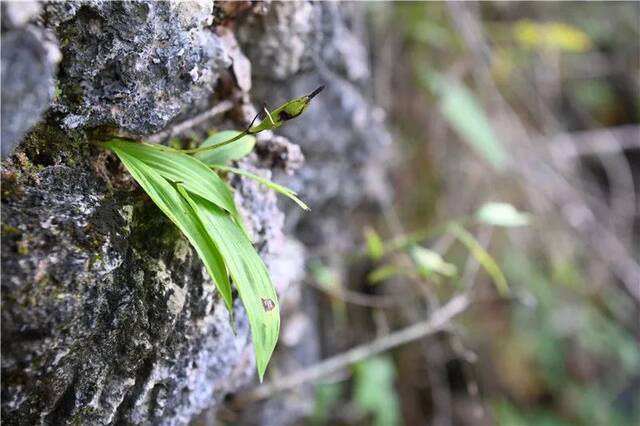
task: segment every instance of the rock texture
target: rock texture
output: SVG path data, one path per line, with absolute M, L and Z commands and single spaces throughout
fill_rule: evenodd
M 203 1 L 173 2 L 156 1 L 124 2 L 85 1 L 81 2 L 62 2 L 49 4 L 46 9 L 46 19 L 62 42 L 63 61 L 60 74 L 61 106 L 66 113 L 63 123 L 68 128 L 106 126 L 117 127 L 138 135 L 149 134 L 160 130 L 181 114 L 185 114 L 196 104 L 207 102 L 221 71 L 229 67 L 231 62 L 218 37 L 203 27 L 211 23 L 212 2 Z
M 238 38 L 253 66 L 253 98 L 274 106 L 324 84 L 326 88 L 315 100 L 302 119 L 288 123 L 277 132 L 300 145 L 306 162 L 294 175 L 281 171 L 276 173 L 276 179 L 299 192 L 313 210 L 302 213 L 288 204 L 283 204 L 287 218 L 286 229 L 304 243 L 307 265 L 319 260 L 340 270 L 345 267 L 341 254 L 353 249 L 361 231 L 358 225 L 348 221 L 359 206 L 387 202 L 389 191 L 383 177 L 389 155 L 390 136 L 384 124 L 384 113 L 366 96 L 371 82 L 361 27 L 365 12 L 361 4 L 341 3 L 273 2 L 265 15 L 251 14 L 238 25 Z M 315 311 L 314 293 L 298 289 L 290 295 L 297 309 L 284 309 L 285 317 L 280 343 L 273 367 L 281 376 L 303 367 L 319 360 L 317 323 L 321 314 Z M 312 386 L 305 386 L 244 408 L 239 417 L 233 419 L 234 424 L 263 425 L 280 425 L 297 424 L 300 419 L 313 413 L 314 397 Z
M 110 190 L 94 170 L 93 158 L 102 155 L 87 146 L 73 153 L 39 158 L 44 164 L 31 164 L 26 153 L 4 164 L 2 224 L 2 412 L 4 424 L 185 424 L 196 413 L 220 400 L 225 394 L 253 378 L 254 372 L 248 325 L 237 300 L 238 319 L 236 334 L 229 328 L 226 310 L 189 244 L 140 191 Z M 254 214 L 254 230 L 266 240 L 259 240 L 265 254 L 271 246 L 267 239 L 278 240 L 279 229 L 274 195 L 253 187 L 253 203 L 277 218 L 270 225 Z M 47 142 L 55 146 L 55 151 L 69 149 L 48 133 Z
M 288 224 L 308 247 L 350 248 L 354 244 L 353 228 L 343 220 L 357 205 L 373 200 L 379 201 L 389 192 L 383 179 L 390 137 L 385 125 L 383 111 L 375 106 L 367 96 L 370 86 L 367 50 L 362 43 L 361 29 L 364 12 L 362 5 L 353 4 L 277 2 L 273 4 L 266 16 L 252 15 L 239 27 L 238 37 L 253 65 L 254 86 L 253 97 L 276 105 L 301 93 L 308 93 L 322 83 L 326 87 L 321 96 L 317 97 L 302 120 L 285 125 L 278 132 L 300 145 L 305 157 L 305 166 L 292 176 L 279 175 L 284 183 L 299 191 L 313 208 L 309 214 L 300 215 L 293 209 L 287 211 Z
M 30 23 L 40 14 L 40 5 L 35 2 L 4 2 L 0 5 L 2 18 L 1 55 L 1 78 L 2 86 L 1 105 L 2 111 L 1 122 L 2 155 L 4 159 L 31 127 L 37 123 L 53 98 L 54 94 L 54 83 L 53 78 L 61 55 L 51 33 Z
M 244 178 L 232 178 L 236 198 L 279 292 L 284 315 L 280 345 L 270 373 L 281 374 L 318 358 L 314 329 L 313 301 L 300 287 L 306 262 L 326 249 L 352 246 L 357 229 L 343 219 L 346 212 L 373 197 L 382 186 L 368 178 L 367 169 L 379 166 L 388 137 L 381 118 L 365 95 L 369 77 L 365 49 L 358 39 L 357 21 L 364 13 L 358 5 L 322 3 L 222 3 L 116 2 L 84 1 L 46 4 L 34 28 L 57 35 L 63 57 L 56 77 L 59 90 L 42 122 L 24 138 L 21 134 L 33 123 L 14 133 L 21 143 L 2 166 L 2 422 L 9 425 L 60 424 L 187 424 L 208 407 L 203 423 L 212 424 L 225 396 L 256 380 L 249 328 L 238 299 L 235 306 L 236 334 L 231 331 L 224 308 L 194 251 L 182 236 L 126 174 L 116 159 L 89 143 L 96 128 L 135 135 L 154 133 L 211 106 L 220 98 L 250 89 L 256 106 L 267 100 L 274 105 L 326 83 L 327 88 L 303 117 L 284 126 L 280 136 L 261 134 L 256 150 L 241 166 L 268 177 L 273 174 L 298 190 L 314 209 L 304 216 L 286 203 L 287 223 L 273 193 Z M 312 400 L 308 390 L 249 408 L 236 421 L 261 424 L 288 424 L 309 413 Z M 197 132 L 215 126 L 242 127 L 251 116 L 248 93 L 241 93 L 239 106 L 225 116 L 205 123 Z M 3 65 L 5 31 L 27 31 L 22 27 L 3 30 Z M 303 243 L 282 235 L 286 228 Z

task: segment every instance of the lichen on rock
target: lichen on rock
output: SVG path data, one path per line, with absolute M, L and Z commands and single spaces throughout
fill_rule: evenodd
M 175 2 L 139 1 L 135 2 L 87 1 L 51 3 L 47 5 L 45 17 L 60 39 L 64 58 L 61 65 L 60 80 L 61 97 L 60 109 L 66 113 L 62 124 L 68 128 L 110 126 L 124 129 L 135 135 L 149 134 L 160 130 L 177 117 L 187 114 L 194 106 L 208 101 L 221 71 L 229 67 L 231 62 L 217 35 L 204 27 L 211 22 L 212 3 L 203 1 Z

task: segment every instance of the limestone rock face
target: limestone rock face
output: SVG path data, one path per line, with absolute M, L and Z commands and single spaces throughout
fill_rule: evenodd
M 2 415 L 3 424 L 185 424 L 200 411 L 218 403 L 227 394 L 256 377 L 248 324 L 239 299 L 235 305 L 236 330 L 234 334 L 225 308 L 195 252 L 180 233 L 133 183 L 114 159 L 90 144 L 86 130 L 96 126 L 111 126 L 135 133 L 151 133 L 200 102 L 208 103 L 219 70 L 230 63 L 214 33 L 205 29 L 211 16 L 210 2 L 172 4 L 167 2 L 68 2 L 47 4 L 35 25 L 25 28 L 15 27 L 26 19 L 17 14 L 3 28 L 3 149 L 10 144 L 5 129 L 21 144 L 2 165 Z M 237 198 L 263 257 L 285 242 L 281 232 L 284 215 L 277 209 L 275 195 L 253 183 L 239 180 Z M 59 93 L 45 119 L 26 138 L 22 134 L 39 120 L 39 114 L 50 104 L 53 72 L 38 36 L 44 32 L 57 34 L 63 57 L 57 77 Z M 5 100 L 12 101 L 29 120 L 17 130 L 6 126 Z M 274 276 L 281 288 L 286 288 L 287 278 Z
M 368 56 L 362 32 L 365 18 L 363 4 L 322 2 L 313 5 L 302 2 L 274 2 L 265 16 L 251 15 L 238 30 L 238 37 L 253 65 L 253 98 L 268 101 L 275 106 L 288 99 L 311 91 L 322 84 L 325 88 L 321 95 L 314 99 L 312 108 L 305 112 L 304 119 L 282 127 L 278 132 L 300 146 L 305 157 L 305 166 L 292 176 L 281 175 L 282 182 L 299 191 L 312 206 L 312 212 L 300 215 L 293 209 L 287 210 L 288 224 L 308 247 L 349 248 L 353 243 L 352 227 L 343 220 L 359 204 L 374 201 L 383 202 L 388 193 L 383 177 L 389 157 L 390 135 L 384 123 L 384 112 L 373 104 L 368 94 L 371 90 Z
M 28 14 L 14 13 L 3 24 L 3 150 L 5 146 L 5 99 L 12 99 L 22 117 L 19 128 L 7 127 L 17 145 L 2 166 L 2 422 L 7 425 L 68 424 L 128 424 L 185 425 L 206 410 L 201 420 L 210 425 L 225 397 L 257 381 L 248 323 L 239 299 L 235 303 L 236 332 L 231 330 L 223 304 L 191 245 L 128 176 L 116 159 L 91 143 L 95 128 L 144 135 L 167 129 L 228 97 L 239 104 L 225 115 L 206 122 L 191 133 L 201 136 L 211 127 L 243 128 L 251 117 L 251 105 L 269 101 L 272 107 L 324 84 L 328 86 L 299 120 L 292 120 L 275 135 L 261 134 L 255 151 L 240 166 L 267 177 L 272 176 L 298 190 L 314 210 L 302 214 L 284 200 L 285 216 L 272 192 L 243 177 L 230 177 L 237 203 L 278 290 L 283 312 L 283 334 L 273 364 L 283 373 L 317 358 L 312 301 L 300 286 L 307 262 L 325 248 L 337 250 L 352 245 L 357 228 L 343 220 L 345 214 L 375 195 L 368 187 L 381 188 L 366 176 L 370 167 L 378 167 L 388 137 L 380 116 L 366 95 L 369 82 L 366 50 L 354 23 L 364 16 L 360 6 L 325 3 L 175 2 L 109 2 L 105 1 L 48 2 Z M 295 400 L 284 398 L 262 406 L 251 406 L 238 422 L 286 425 L 309 413 L 312 400 L 309 392 L 300 392 Z M 5 85 L 5 52 L 12 68 L 11 85 Z M 55 65 L 57 49 L 63 54 L 56 73 Z
M 60 2 L 48 4 L 45 15 L 49 26 L 54 29 L 61 42 L 63 57 L 60 73 L 61 106 L 69 112 L 64 119 L 64 125 L 69 128 L 104 126 L 112 126 L 140 135 L 153 133 L 163 128 L 171 121 L 211 95 L 220 72 L 230 66 L 230 59 L 216 34 L 204 28 L 211 22 L 212 2 L 204 1 L 173 2 L 153 1 L 119 2 L 84 1 L 80 2 Z
M 193 249 L 179 232 L 140 190 L 110 190 L 92 168 L 93 157 L 101 154 L 90 148 L 68 157 L 56 156 L 47 161 L 52 164 L 38 167 L 8 162 L 3 171 L 2 248 L 2 423 L 21 425 L 44 424 L 186 424 L 192 416 L 222 399 L 224 395 L 255 377 L 249 328 L 240 301 L 236 299 L 236 333 L 231 330 L 226 309 Z M 254 217 L 254 231 L 265 254 L 273 247 L 269 241 L 278 241 L 282 214 L 276 210 L 274 195 L 253 187 L 255 208 L 272 214 L 269 224 L 263 221 L 264 216 Z M 5 183 L 18 173 L 10 192 Z M 258 228 L 269 232 L 255 232 Z
M 274 106 L 324 85 L 324 91 L 317 97 L 301 119 L 288 123 L 277 132 L 300 146 L 306 163 L 292 175 L 277 170 L 276 179 L 297 191 L 311 207 L 311 212 L 300 213 L 294 206 L 282 204 L 286 212 L 285 229 L 296 236 L 305 246 L 307 265 L 319 260 L 339 270 L 345 267 L 343 254 L 352 251 L 361 231 L 359 225 L 349 221 L 355 209 L 363 205 L 373 206 L 387 202 L 390 193 L 383 176 L 388 166 L 390 135 L 385 125 L 383 111 L 374 104 L 368 94 L 371 85 L 367 51 L 363 42 L 365 35 L 361 31 L 365 14 L 364 4 L 321 2 L 273 2 L 265 15 L 254 14 L 247 17 L 238 28 L 238 38 L 253 67 L 253 98 L 259 102 L 267 101 Z M 290 291 L 290 299 L 296 303 L 284 304 L 285 321 L 275 362 L 281 375 L 295 372 L 302 365 L 310 365 L 319 360 L 318 331 L 312 325 L 320 323 L 321 312 L 317 312 L 313 293 L 298 291 Z M 302 417 L 312 415 L 314 407 L 314 388 L 309 385 L 292 390 L 246 408 L 239 419 L 234 420 L 237 424 L 278 426 L 296 424 Z
M 40 12 L 40 5 L 36 2 L 4 2 L 0 5 L 2 18 L 1 53 L 1 73 L 2 89 L 1 102 L 2 110 L 1 123 L 2 157 L 6 157 L 14 146 L 18 143 L 27 131 L 40 120 L 42 113 L 46 110 L 54 95 L 54 75 L 61 56 L 57 45 L 51 32 L 30 23 Z

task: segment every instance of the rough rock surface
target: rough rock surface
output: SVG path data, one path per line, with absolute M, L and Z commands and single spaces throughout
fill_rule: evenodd
M 305 165 L 293 176 L 279 176 L 282 182 L 300 192 L 312 207 L 312 212 L 301 215 L 293 209 L 287 209 L 287 220 L 290 228 L 295 228 L 298 237 L 309 247 L 328 247 L 332 250 L 353 246 L 353 229 L 343 221 L 346 213 L 367 200 L 381 200 L 388 192 L 385 182 L 379 179 L 384 173 L 371 173 L 373 169 L 384 170 L 390 136 L 384 124 L 384 114 L 366 95 L 370 85 L 366 49 L 361 40 L 358 21 L 364 19 L 364 6 L 355 4 L 278 2 L 272 4 L 266 16 L 251 15 L 238 29 L 238 37 L 253 65 L 253 98 L 275 105 L 325 84 L 326 89 L 314 101 L 302 120 L 291 122 L 281 128 L 278 133 L 300 145 L 305 157 Z M 296 48 L 301 43 L 305 48 Z
M 46 4 L 43 25 L 55 31 L 64 57 L 57 76 L 61 92 L 42 124 L 29 134 L 2 167 L 2 421 L 6 424 L 185 424 L 209 406 L 204 422 L 210 425 L 225 396 L 256 380 L 248 325 L 238 299 L 236 303 L 237 333 L 227 324 L 225 310 L 194 251 L 176 229 L 128 177 L 115 159 L 88 143 L 91 127 L 111 127 L 139 135 L 154 132 L 211 104 L 214 84 L 230 64 L 225 44 L 208 27 L 212 11 L 210 2 L 171 4 L 167 2 L 113 2 L 86 1 Z M 326 83 L 328 87 L 301 119 L 290 122 L 278 132 L 301 146 L 308 164 L 289 176 L 302 163 L 300 149 L 280 136 L 262 135 L 255 152 L 241 166 L 268 177 L 272 172 L 255 167 L 281 169 L 279 178 L 300 191 L 314 210 L 304 216 L 287 204 L 287 223 L 272 193 L 245 178 L 232 178 L 238 202 L 279 292 L 284 317 L 279 350 L 268 374 L 283 374 L 318 357 L 314 329 L 313 302 L 300 287 L 305 263 L 324 247 L 339 248 L 353 244 L 355 229 L 341 218 L 380 188 L 366 176 L 369 167 L 377 167 L 387 136 L 380 117 L 365 96 L 368 78 L 365 48 L 357 41 L 358 31 L 352 24 L 363 14 L 359 6 L 324 3 L 271 3 L 254 6 L 244 1 L 230 19 L 223 4 L 218 21 L 234 20 L 233 28 L 252 67 L 252 98 L 258 106 L 264 99 L 274 105 Z M 249 408 L 237 422 L 286 425 L 309 413 L 311 400 L 307 391 Z M 283 226 L 293 230 L 304 244 L 283 236 Z
M 6 157 L 11 150 L 31 127 L 38 122 L 42 114 L 46 110 L 54 95 L 54 83 L 53 79 L 57 64 L 60 59 L 60 52 L 50 32 L 28 23 L 36 17 L 40 11 L 40 4 L 33 2 L 18 3 L 14 2 L 3 2 L 0 6 L 2 18 L 1 54 L 1 81 L 2 85 L 1 106 L 2 111 L 1 122 L 2 157 Z
M 227 312 L 195 253 L 177 230 L 140 191 L 110 190 L 96 174 L 91 160 L 100 154 L 94 149 L 84 148 L 67 155 L 62 141 L 58 144 L 61 153 L 34 166 L 23 154 L 4 164 L 2 224 L 2 412 L 4 424 L 173 424 L 186 424 L 190 418 L 255 376 L 248 324 L 236 300 L 237 334 L 233 333 L 227 320 Z M 276 209 L 274 195 L 247 183 L 237 197 L 251 215 L 250 223 L 265 256 L 281 241 L 282 214 Z M 252 199 L 245 203 L 243 194 Z
M 2 417 L 4 424 L 185 424 L 200 411 L 219 402 L 226 394 L 256 377 L 248 324 L 238 300 L 235 306 L 237 322 L 235 335 L 227 322 L 227 312 L 193 250 L 177 230 L 119 168 L 114 172 L 116 161 L 88 143 L 85 128 L 110 125 L 144 133 L 159 129 L 188 105 L 200 99 L 207 102 L 218 68 L 229 64 L 213 33 L 204 29 L 211 4 L 77 2 L 48 4 L 44 21 L 60 38 L 64 57 L 58 77 L 62 97 L 43 123 L 25 139 L 13 156 L 2 164 Z M 261 254 L 267 257 L 286 241 L 281 232 L 283 218 L 273 194 L 253 183 L 238 180 L 237 201 L 243 208 Z M 283 292 L 289 277 L 273 275 Z M 24 71 L 17 81 L 22 84 L 34 73 Z M 61 123 L 65 131 L 55 129 Z
M 62 43 L 63 59 L 60 72 L 61 108 L 67 112 L 63 122 L 66 128 L 108 126 L 124 129 L 134 134 L 150 134 L 163 128 L 172 120 L 197 105 L 207 102 L 221 71 L 229 67 L 231 62 L 218 37 L 211 31 L 204 28 L 212 19 L 212 2 L 203 1 L 171 2 L 142 1 L 130 2 L 83 1 L 79 2 L 57 2 L 46 6 L 46 19 Z
M 390 137 L 384 123 L 384 114 L 366 95 L 370 82 L 368 56 L 358 24 L 364 17 L 364 6 L 350 3 L 273 2 L 265 15 L 250 15 L 238 25 L 238 38 L 253 67 L 253 97 L 258 103 L 267 100 L 273 106 L 310 91 L 322 84 L 327 88 L 317 97 L 301 119 L 289 123 L 278 130 L 279 134 L 300 145 L 306 162 L 294 175 L 283 172 L 276 173 L 277 180 L 298 191 L 313 210 L 304 213 L 285 203 L 287 221 L 286 228 L 304 244 L 307 264 L 319 259 L 339 269 L 345 266 L 341 254 L 353 248 L 360 231 L 357 225 L 346 221 L 357 207 L 365 203 L 386 201 L 388 189 L 383 179 Z M 285 316 L 280 342 L 273 368 L 281 376 L 319 360 L 317 329 L 312 325 L 318 323 L 313 294 L 298 288 L 291 296 L 295 309 L 283 309 Z M 245 407 L 239 417 L 231 419 L 235 424 L 270 425 L 279 426 L 296 423 L 313 412 L 313 387 L 304 386 L 265 401 Z

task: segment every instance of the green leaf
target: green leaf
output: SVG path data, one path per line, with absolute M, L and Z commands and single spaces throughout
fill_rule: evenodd
M 199 195 L 232 214 L 245 233 L 249 235 L 244 228 L 242 219 L 235 205 L 231 192 L 225 182 L 205 164 L 192 156 L 175 151 L 157 149 L 151 145 L 120 140 L 112 140 L 104 144 L 107 149 L 116 149 L 138 159 L 154 170 L 166 179 L 174 183 L 181 182 L 189 191 Z
M 461 83 L 449 81 L 438 74 L 432 73 L 425 77 L 425 84 L 440 97 L 439 109 L 453 130 L 458 134 L 460 138 L 488 162 L 495 170 L 503 170 L 507 165 L 509 158 L 502 144 L 496 136 L 488 118 L 473 94 Z
M 378 260 L 383 256 L 384 252 L 384 244 L 379 236 L 373 228 L 367 227 L 364 229 L 365 234 L 365 238 L 369 255 L 372 260 Z
M 211 167 L 220 170 L 229 172 L 247 177 L 252 179 L 285 196 L 289 198 L 304 210 L 310 210 L 310 208 L 301 200 L 297 197 L 297 192 L 278 184 L 242 169 L 226 166 L 216 164 L 212 164 Z
M 333 405 L 343 397 L 343 383 L 320 383 L 315 386 L 314 409 L 310 420 L 312 425 L 326 425 L 331 416 Z
M 245 135 L 233 143 L 222 146 L 219 148 L 201 152 L 195 154 L 195 157 L 207 164 L 226 164 L 231 161 L 238 160 L 249 154 L 254 148 L 256 141 L 255 137 L 250 135 Z M 213 146 L 235 137 L 244 132 L 228 130 L 215 133 L 207 138 L 201 145 L 201 147 Z
M 267 269 L 251 243 L 228 213 L 219 208 L 208 200 L 193 193 L 188 193 L 180 183 L 178 188 L 199 217 L 219 251 L 224 261 L 242 300 L 251 326 L 257 365 L 259 376 L 261 381 L 278 339 L 280 320 L 278 300 Z
M 340 288 L 342 286 L 341 281 L 339 274 L 335 269 L 321 263 L 317 262 L 313 262 L 311 265 L 311 273 L 314 279 L 321 288 L 331 290 Z
M 476 213 L 475 216 L 476 220 L 493 226 L 516 227 L 528 225 L 530 221 L 529 215 L 518 211 L 515 207 L 507 203 L 492 202 L 484 204 Z
M 410 249 L 410 254 L 417 266 L 419 272 L 423 277 L 427 277 L 433 273 L 436 273 L 446 277 L 454 277 L 457 273 L 457 269 L 455 265 L 444 261 L 440 254 L 436 252 L 420 246 L 415 246 Z
M 138 159 L 115 146 L 110 146 L 134 178 L 166 216 L 178 227 L 191 243 L 202 260 L 210 276 L 221 294 L 230 313 L 232 309 L 232 301 L 231 288 L 223 259 L 216 247 L 208 236 L 205 229 L 195 213 L 174 187 L 164 178 L 153 169 Z
M 577 27 L 561 22 L 536 22 L 529 20 L 519 20 L 513 26 L 514 37 L 517 42 L 524 47 L 542 50 L 551 50 L 582 53 L 592 49 L 593 43 L 588 35 Z
M 470 252 L 491 277 L 499 293 L 503 296 L 509 294 L 509 289 L 506 278 L 498 265 L 492 257 L 472 235 L 458 224 L 451 223 L 447 227 L 447 231 L 465 245 Z
M 371 271 L 367 276 L 368 284 L 376 284 L 389 278 L 395 276 L 402 275 L 406 275 L 407 271 L 403 268 L 393 265 L 383 265 Z
M 354 374 L 354 403 L 363 410 L 373 415 L 373 425 L 378 426 L 392 426 L 400 423 L 400 414 L 399 403 L 394 386 L 396 371 L 392 359 L 388 356 L 378 356 L 356 364 Z

